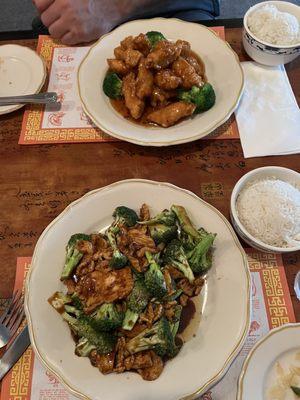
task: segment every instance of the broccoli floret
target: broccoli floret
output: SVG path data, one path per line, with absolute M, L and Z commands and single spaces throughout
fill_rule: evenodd
M 163 34 L 157 31 L 150 31 L 146 33 L 146 35 L 150 43 L 152 49 L 153 48 L 154 48 L 158 42 L 162 40 L 166 40 L 166 39 Z
M 194 86 L 188 91 L 183 90 L 179 90 L 177 97 L 181 100 L 187 102 L 193 103 L 196 105 L 195 114 L 209 110 L 215 103 L 216 98 L 214 90 L 210 83 L 205 83 L 203 87 L 200 88 L 196 86 Z
M 71 295 L 72 303 L 77 309 L 81 310 L 83 309 L 83 305 L 81 300 L 78 295 L 75 292 Z
M 65 262 L 61 276 L 61 280 L 63 280 L 69 278 L 71 274 L 82 258 L 83 257 L 83 253 L 79 251 L 77 247 L 77 243 L 82 240 L 85 241 L 91 241 L 91 240 L 90 236 L 85 234 L 79 233 L 80 234 L 75 234 L 71 236 L 66 247 L 66 258 Z
M 173 205 L 172 204 L 171 209 L 176 215 L 180 226 L 183 231 L 194 239 L 199 240 L 200 236 L 199 232 L 196 230 L 187 214 L 186 209 L 182 206 L 177 205 Z
M 122 326 L 124 315 L 123 313 L 118 311 L 114 303 L 110 303 L 108 304 L 103 304 L 95 311 L 89 316 L 89 320 L 90 324 L 95 330 L 106 331 L 110 331 Z
M 211 253 L 210 255 L 209 251 L 215 239 L 216 235 L 214 234 L 207 234 L 195 247 L 190 253 L 188 260 L 191 267 L 194 273 L 201 274 L 205 273 L 209 269 L 211 268 L 212 262 Z
M 118 249 L 116 241 L 116 236 L 115 236 L 118 230 L 117 226 L 112 228 L 110 228 L 107 232 L 107 237 L 110 244 L 113 250 L 113 255 L 111 259 L 109 264 L 112 268 L 116 269 L 120 269 L 124 267 L 128 262 L 128 260 L 126 256 Z
M 115 99 L 120 98 L 122 95 L 122 81 L 117 74 L 113 72 L 109 72 L 105 77 L 103 83 L 103 90 L 106 96 L 110 98 Z
M 162 224 L 155 224 L 157 225 L 153 225 L 149 226 L 150 235 L 153 239 L 156 245 L 160 244 L 161 243 L 167 243 L 173 239 L 177 237 L 178 233 L 177 226 L 175 225 L 171 226 L 167 226 Z
M 92 345 L 94 345 L 98 352 L 102 354 L 106 354 L 110 352 L 114 349 L 116 342 L 116 336 L 110 333 L 104 332 L 98 332 L 93 329 L 89 323 L 87 318 L 83 315 L 78 317 L 73 316 L 66 312 L 62 313 L 63 319 L 67 322 L 74 333 L 80 338 L 84 337 Z
M 83 337 L 79 339 L 79 340 L 76 344 L 75 349 L 75 353 L 77 356 L 84 357 L 88 357 L 91 352 L 91 351 L 96 349 L 96 347 L 95 345 L 90 343 L 87 338 Z
M 139 317 L 139 315 L 143 312 L 147 305 L 149 301 L 151 296 L 143 280 L 144 279 L 136 279 L 134 283 L 134 287 L 127 300 L 127 310 L 123 321 L 122 328 L 126 330 L 132 330 Z
M 148 270 L 146 271 L 145 276 L 145 284 L 147 288 L 153 297 L 159 299 L 167 295 L 167 288 L 163 273 L 162 272 L 159 265 L 157 263 L 153 257 L 151 253 L 146 251 L 146 257 L 150 265 Z
M 153 218 L 146 221 L 139 222 L 139 224 L 149 225 L 162 224 L 166 225 L 167 226 L 172 226 L 176 225 L 176 216 L 173 212 L 168 210 L 164 210 L 164 211 L 158 214 Z
M 182 272 L 187 279 L 191 282 L 194 281 L 194 275 L 186 256 L 183 248 L 180 241 L 175 239 L 169 243 L 165 249 L 164 256 L 164 262 L 173 266 Z
M 121 224 L 122 225 L 126 225 L 127 227 L 131 227 L 137 224 L 139 218 L 136 212 L 133 210 L 125 206 L 120 206 L 115 209 L 113 215 L 115 219 L 115 220 L 114 224 L 117 225 Z
M 175 346 L 174 339 L 172 334 L 170 325 L 166 318 L 162 317 L 159 321 L 154 324 L 151 328 L 146 329 L 136 336 L 129 341 L 126 346 L 129 353 L 134 354 L 138 352 L 152 349 L 160 356 L 168 355 L 172 353 Z

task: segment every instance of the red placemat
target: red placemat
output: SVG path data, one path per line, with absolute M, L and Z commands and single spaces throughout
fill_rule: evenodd
M 66 143 L 95 142 L 113 142 L 119 140 L 108 135 L 93 125 L 93 124 L 83 111 L 77 91 L 77 70 L 81 61 L 89 49 L 89 46 L 81 47 L 66 47 L 56 42 L 49 36 L 39 36 L 37 51 L 45 61 L 49 77 L 45 90 L 57 92 L 63 106 L 61 110 L 55 112 L 51 107 L 45 108 L 42 106 L 31 106 L 25 110 L 23 119 L 21 132 L 19 140 L 19 144 L 28 145 L 33 144 Z M 239 137 L 238 130 L 234 115 L 227 122 L 210 134 L 207 138 L 214 139 L 234 139 Z M 224 27 L 213 27 L 212 30 L 225 41 L 225 32 Z

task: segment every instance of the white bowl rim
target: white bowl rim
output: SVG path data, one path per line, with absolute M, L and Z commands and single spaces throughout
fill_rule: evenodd
M 259 8 L 263 6 L 263 5 L 270 4 L 276 5 L 277 4 L 290 4 L 291 6 L 300 7 L 296 5 L 287 1 L 271 0 L 267 1 L 264 1 L 256 4 L 250 7 L 245 14 L 243 20 L 243 24 L 244 28 L 248 34 L 258 42 L 268 46 L 273 47 L 276 49 L 292 49 L 299 46 L 300 45 L 300 41 L 291 45 L 276 45 L 269 42 L 266 42 L 260 39 L 252 33 L 248 27 L 247 23 L 248 17 L 254 10 Z M 298 18 L 293 14 L 298 20 L 300 25 L 300 22 Z
M 243 364 L 241 372 L 238 381 L 237 400 L 242 400 L 243 390 L 244 377 L 245 377 L 247 370 L 248 367 L 252 357 L 256 350 L 268 340 L 271 336 L 285 330 L 294 329 L 299 329 L 300 325 L 300 323 L 294 322 L 296 323 L 288 323 L 272 329 L 256 343 L 250 351 L 245 360 Z
M 300 251 L 300 246 L 288 247 L 283 248 L 267 244 L 256 238 L 249 233 L 241 222 L 238 216 L 236 208 L 236 201 L 237 197 L 241 190 L 240 186 L 246 183 L 250 178 L 255 176 L 259 171 L 272 171 L 276 173 L 276 171 L 284 171 L 289 173 L 295 176 L 299 176 L 298 172 L 291 169 L 285 167 L 275 166 L 268 166 L 264 167 L 260 167 L 252 170 L 242 176 L 236 183 L 232 191 L 230 202 L 230 208 L 232 217 L 240 230 L 246 237 L 259 246 L 264 249 L 268 251 L 280 253 L 287 253 L 296 251 Z

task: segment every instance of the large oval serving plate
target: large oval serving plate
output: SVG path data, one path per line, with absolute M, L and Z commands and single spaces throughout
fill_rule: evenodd
M 79 95 L 85 111 L 94 123 L 105 132 L 120 139 L 142 145 L 149 146 L 165 146 L 188 142 L 204 137 L 227 120 L 236 107 L 243 89 L 243 73 L 237 56 L 228 44 L 205 26 L 174 19 L 154 18 L 156 19 L 132 21 L 121 26 L 104 36 L 91 48 L 79 67 L 78 78 Z M 209 111 L 197 115 L 169 128 L 153 127 L 144 127 L 128 121 L 114 110 L 102 89 L 102 83 L 108 68 L 106 59 L 115 57 L 113 51 L 126 36 L 137 35 L 151 30 L 160 31 L 170 40 L 184 39 L 190 42 L 192 50 L 200 56 L 205 64 L 208 81 L 212 83 L 216 93 L 216 103 Z
M 194 399 L 222 377 L 240 349 L 248 330 L 250 314 L 250 280 L 246 256 L 230 224 L 216 209 L 199 198 L 195 194 L 170 184 L 144 180 L 132 179 L 123 181 L 92 191 L 70 205 L 45 229 L 36 246 L 32 260 L 31 271 L 27 281 L 25 303 L 31 341 L 35 352 L 46 367 L 59 378 L 73 394 L 85 399 L 102 400 L 172 400 L 182 398 Z M 74 353 L 74 344 L 67 325 L 52 307 L 46 301 L 56 290 L 64 290 L 64 286 L 60 283 L 60 276 L 65 256 L 65 246 L 70 236 L 76 232 L 84 232 L 88 233 L 106 228 L 112 221 L 111 214 L 116 206 L 125 205 L 138 210 L 145 201 L 150 207 L 153 214 L 174 204 L 184 205 L 195 224 L 217 234 L 215 245 L 213 269 L 209 272 L 204 296 L 204 305 L 200 322 L 195 331 L 196 335 L 186 342 L 177 357 L 166 363 L 163 373 L 156 381 L 151 382 L 143 381 L 138 374 L 130 373 L 103 375 L 96 368 L 92 367 L 88 358 L 79 358 Z

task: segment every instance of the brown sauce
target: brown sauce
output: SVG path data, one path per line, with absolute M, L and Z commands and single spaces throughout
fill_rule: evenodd
M 145 109 L 141 117 L 137 120 L 132 117 L 130 113 L 125 104 L 125 100 L 123 99 L 109 99 L 112 106 L 116 111 L 118 113 L 124 118 L 138 125 L 150 127 L 157 126 L 155 123 L 147 121 L 147 116 L 152 112 L 164 107 L 172 102 L 172 97 L 168 103 L 161 106 L 153 107 L 149 104 L 146 103 Z M 192 57 L 196 59 L 201 71 L 200 74 L 202 77 L 204 82 L 207 82 L 207 78 L 205 72 L 205 65 L 200 57 L 194 52 L 190 51 Z M 173 125 L 175 125 L 183 120 L 180 120 Z
M 187 306 L 182 309 L 181 317 L 178 332 L 179 334 L 183 332 L 191 322 L 191 321 L 194 317 L 196 310 L 196 309 L 195 305 L 193 301 L 189 299 L 187 303 Z

